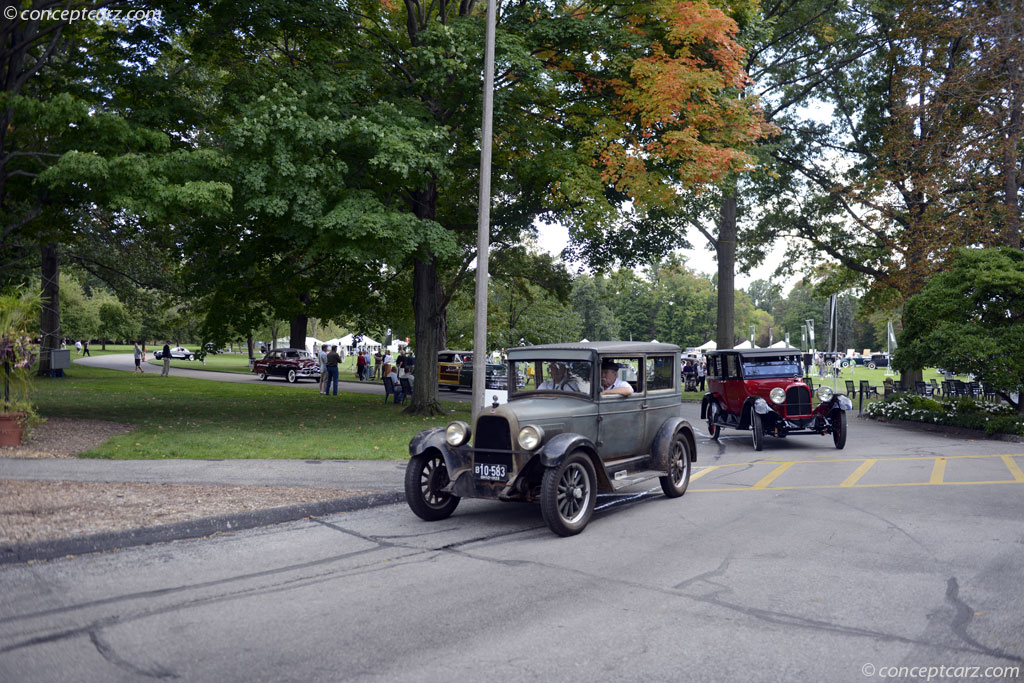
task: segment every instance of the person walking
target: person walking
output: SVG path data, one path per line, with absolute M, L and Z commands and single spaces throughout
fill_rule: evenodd
M 90 356 L 91 358 L 91 354 L 89 350 L 89 344 L 88 340 L 84 340 L 86 341 L 83 341 L 83 350 L 82 355 L 85 356 Z
M 697 381 L 700 393 L 705 391 L 706 363 L 703 359 L 697 362 Z
M 364 381 L 366 372 L 366 359 L 362 350 L 357 351 L 356 368 L 356 373 L 359 381 Z
M 327 373 L 327 377 L 324 394 L 331 393 L 336 396 L 338 392 L 340 356 L 337 351 L 337 346 L 333 346 L 330 352 L 326 354 L 325 362 Z
M 143 352 L 138 342 L 137 341 L 134 345 L 133 353 L 134 357 L 135 367 L 134 373 L 139 373 L 144 374 L 144 370 L 142 369 L 141 364 L 143 357 Z
M 329 347 L 325 345 L 321 345 L 317 356 L 320 367 L 320 394 L 326 394 L 327 376 L 327 356 Z
M 80 340 L 76 340 L 75 344 L 76 352 L 79 354 L 83 353 L 82 352 L 82 343 Z
M 169 376 L 171 356 L 169 341 L 166 341 L 163 347 L 162 352 L 163 368 L 161 374 L 163 378 Z
M 382 354 L 378 349 L 373 356 L 373 372 L 372 379 L 377 380 L 375 379 L 382 378 L 381 372 Z

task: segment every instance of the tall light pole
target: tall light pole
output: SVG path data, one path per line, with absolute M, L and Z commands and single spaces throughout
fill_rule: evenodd
M 496 19 L 498 0 L 489 0 L 487 8 L 481 146 L 477 255 L 473 361 L 472 394 L 472 415 L 473 425 L 485 401 L 487 354 L 487 330 L 489 226 L 492 144 L 493 85 Z

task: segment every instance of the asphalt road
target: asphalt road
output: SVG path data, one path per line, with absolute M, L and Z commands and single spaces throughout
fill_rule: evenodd
M 606 496 L 585 532 L 565 540 L 549 533 L 536 506 L 465 500 L 450 519 L 425 523 L 399 504 L 193 540 L 0 568 L 0 681 L 135 681 L 158 677 L 195 681 L 532 681 L 545 680 L 650 681 L 701 680 L 864 681 L 879 677 L 924 681 L 932 666 L 931 680 L 994 680 L 988 667 L 1009 667 L 1003 680 L 1024 680 L 1024 524 L 1024 446 L 1019 443 L 972 441 L 852 419 L 847 449 L 836 452 L 827 436 L 768 439 L 765 452 L 755 453 L 746 434 L 727 431 L 720 443 L 700 439 L 698 467 L 687 495 L 672 501 L 645 487 L 627 495 Z
M 235 383 L 258 383 L 262 382 L 254 375 L 201 369 L 203 365 L 198 361 L 194 361 L 197 369 L 173 367 L 169 370 L 172 376 Z M 134 358 L 132 353 L 127 354 L 111 354 L 74 359 L 74 363 L 93 367 L 134 372 Z M 384 391 L 383 384 L 343 380 L 339 384 L 339 392 L 361 393 L 383 395 Z M 306 380 L 290 384 L 282 378 L 267 379 L 267 384 L 287 386 L 295 388 L 316 389 L 319 385 L 315 382 Z M 452 392 L 442 391 L 440 399 L 464 402 L 470 401 L 469 391 Z M 146 367 L 147 372 L 159 372 L 162 366 L 150 364 Z

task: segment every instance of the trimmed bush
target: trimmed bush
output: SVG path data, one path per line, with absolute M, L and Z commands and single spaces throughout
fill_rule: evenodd
M 882 417 L 981 430 L 993 435 L 998 433 L 1024 435 L 1024 419 L 1009 406 L 982 403 L 966 397 L 960 397 L 953 399 L 932 399 L 912 394 L 897 394 L 885 400 L 872 403 L 866 407 L 865 412 L 869 417 Z

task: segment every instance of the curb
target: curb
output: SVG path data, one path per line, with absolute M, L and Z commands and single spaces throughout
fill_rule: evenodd
M 941 433 L 966 438 L 984 440 L 993 440 L 1017 443 L 1024 442 L 1024 436 L 1000 433 L 990 434 L 985 431 L 960 427 L 883 417 L 871 417 L 862 413 L 858 418 L 889 424 L 898 427 Z
M 403 492 L 386 492 L 268 509 L 115 532 L 108 532 L 82 537 L 0 546 L 0 566 L 115 550 L 158 543 L 199 538 L 214 534 L 273 525 L 307 518 L 371 508 L 403 502 L 405 497 Z

